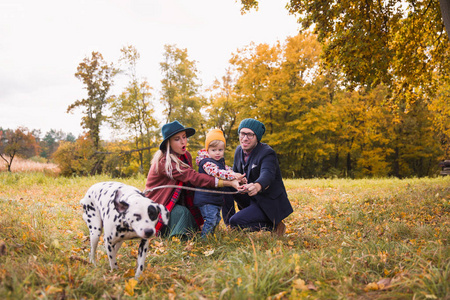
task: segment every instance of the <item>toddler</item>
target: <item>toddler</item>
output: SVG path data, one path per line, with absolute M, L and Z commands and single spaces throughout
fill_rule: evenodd
M 241 180 L 244 176 L 241 174 L 233 172 L 232 169 L 225 164 L 224 154 L 226 143 L 223 133 L 220 129 L 213 129 L 206 135 L 205 148 L 198 151 L 196 162 L 199 167 L 199 173 L 204 173 L 225 180 Z M 201 236 L 203 239 L 207 235 L 214 232 L 221 219 L 220 213 L 224 200 L 224 194 L 220 194 L 196 191 L 194 198 L 194 204 L 199 208 L 204 220 Z M 219 189 L 224 191 L 224 188 Z

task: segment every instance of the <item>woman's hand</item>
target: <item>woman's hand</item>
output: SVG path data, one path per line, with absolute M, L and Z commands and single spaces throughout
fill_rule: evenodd
M 230 181 L 224 180 L 223 183 L 224 186 L 228 187 L 232 187 L 239 191 L 243 190 L 242 189 L 242 188 L 239 183 L 238 180 L 232 180 Z

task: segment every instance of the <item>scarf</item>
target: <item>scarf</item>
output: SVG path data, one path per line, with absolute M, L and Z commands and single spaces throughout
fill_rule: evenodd
M 203 225 L 204 221 L 199 209 L 194 205 L 194 191 L 185 190 L 181 189 L 181 186 L 192 186 L 191 184 L 182 182 L 183 181 L 179 181 L 175 184 L 180 187 L 175 189 L 168 204 L 165 206 L 170 213 L 177 202 L 182 192 L 184 192 L 184 206 L 186 206 L 193 216 L 196 222 L 199 227 Z M 158 222 L 155 226 L 156 235 L 160 230 L 163 225 L 163 221 L 160 215 Z M 188 165 L 192 168 L 192 162 L 188 160 L 187 156 L 186 154 L 179 157 L 180 160 Z

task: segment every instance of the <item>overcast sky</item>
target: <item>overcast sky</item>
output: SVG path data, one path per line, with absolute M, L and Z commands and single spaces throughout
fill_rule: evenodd
M 8 0 L 0 2 L 0 127 L 14 129 L 19 126 L 41 130 L 43 135 L 51 129 L 70 132 L 77 136 L 83 131 L 80 125 L 81 109 L 72 114 L 66 114 L 67 107 L 78 99 L 86 98 L 86 90 L 74 74 L 79 63 L 93 51 L 99 51 L 107 62 L 117 62 L 122 46 L 133 45 L 142 56 L 138 63 L 138 76 L 145 78 L 155 89 L 154 94 L 159 98 L 161 74 L 159 64 L 163 59 L 164 45 L 171 44 L 188 51 L 189 59 L 197 62 L 198 74 L 204 87 L 210 86 L 214 79 L 224 75 L 232 53 L 252 42 L 273 44 L 277 41 L 284 41 L 287 37 L 296 35 L 299 27 L 294 16 L 289 15 L 285 7 L 287 0 L 261 0 L 259 10 L 240 15 L 240 3 L 231 0 L 53 0 Z

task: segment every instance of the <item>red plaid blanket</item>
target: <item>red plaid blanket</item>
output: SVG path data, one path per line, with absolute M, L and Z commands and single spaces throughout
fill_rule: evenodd
M 184 198 L 185 200 L 185 205 L 189 210 L 193 216 L 196 222 L 199 227 L 203 225 L 204 221 L 198 208 L 193 204 L 194 198 L 194 191 L 184 190 L 180 188 L 182 186 L 192 186 L 188 183 L 184 183 L 180 181 L 175 184 L 180 187 L 178 188 L 175 189 L 169 202 L 166 207 L 170 213 L 177 202 L 182 192 L 185 192 Z M 163 225 L 163 223 L 160 215 L 159 220 L 155 227 L 157 235 Z M 181 155 L 180 160 L 192 167 L 192 163 L 188 160 L 186 155 Z

